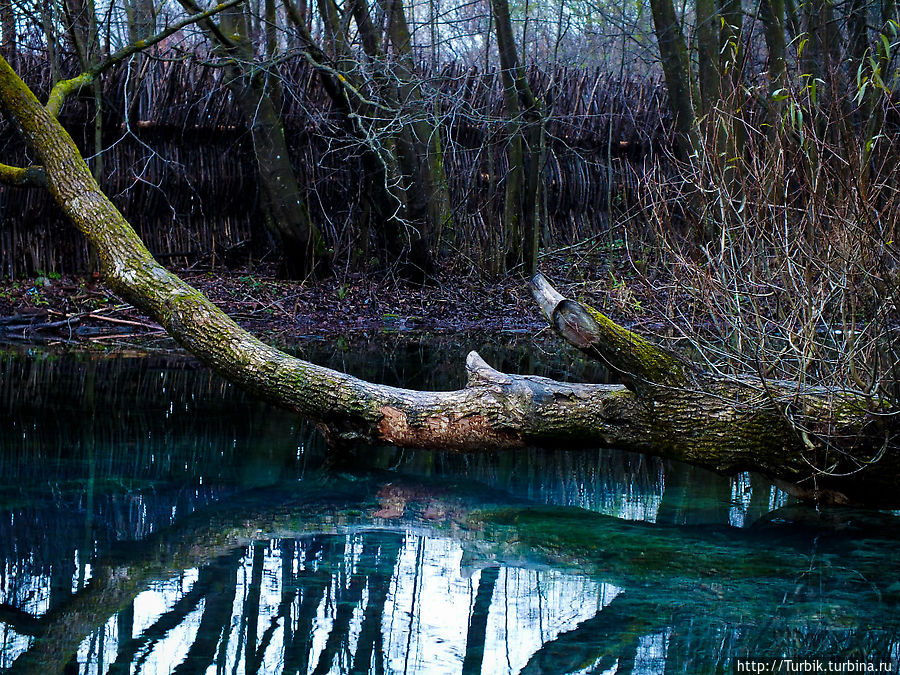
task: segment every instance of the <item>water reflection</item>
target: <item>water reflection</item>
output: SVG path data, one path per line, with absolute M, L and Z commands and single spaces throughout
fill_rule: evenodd
M 809 509 L 785 505 L 785 496 L 756 475 L 729 479 L 643 457 L 609 450 L 501 453 L 485 456 L 359 448 L 342 457 L 327 455 L 316 432 L 296 418 L 253 401 L 188 361 L 163 358 L 99 358 L 35 353 L 0 356 L 0 448 L 0 668 L 13 672 L 158 673 L 595 673 L 731 672 L 733 657 L 750 654 L 900 656 L 897 517 L 833 511 L 833 524 Z M 392 347 L 411 361 L 373 363 L 376 347 L 355 364 L 347 352 L 327 345 L 318 359 L 376 379 L 421 379 L 415 386 L 452 387 L 435 375 L 453 345 Z M 565 367 L 540 351 L 529 363 L 542 375 Z M 526 370 L 527 354 L 494 355 L 511 369 Z
M 190 570 L 137 595 L 131 609 L 112 618 L 80 646 L 76 660 L 84 673 L 127 672 L 132 663 L 139 672 L 163 672 L 176 663 L 173 673 L 205 672 L 213 664 L 218 672 L 349 673 L 388 672 L 425 673 L 519 672 L 540 646 L 595 615 L 620 592 L 615 587 L 580 576 L 553 571 L 491 566 L 465 577 L 458 574 L 462 551 L 458 542 L 396 532 L 370 531 L 347 536 L 323 535 L 297 539 L 260 542 L 198 570 Z

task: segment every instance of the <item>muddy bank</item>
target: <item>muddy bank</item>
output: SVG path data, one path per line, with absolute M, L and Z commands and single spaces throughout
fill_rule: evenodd
M 246 329 L 270 341 L 285 345 L 312 337 L 339 337 L 378 332 L 479 333 L 510 333 L 535 334 L 546 327 L 523 279 L 511 276 L 492 282 L 441 274 L 430 285 L 413 285 L 394 277 L 353 275 L 310 283 L 280 281 L 267 269 L 251 272 L 179 272 L 187 282 L 201 290 Z M 0 340 L 93 344 L 104 347 L 132 343 L 164 346 L 168 339 L 162 329 L 108 290 L 99 278 L 40 274 L 30 279 L 0 282 Z M 605 289 L 602 284 L 560 284 L 564 288 L 608 310 L 622 322 L 647 324 L 646 318 L 629 311 L 635 305 L 620 306 L 615 289 Z
M 182 274 L 187 282 L 201 290 L 245 328 L 267 339 L 286 344 L 309 337 L 331 337 L 376 332 L 536 332 L 546 325 L 535 308 L 523 281 L 512 278 L 491 284 L 455 279 L 439 279 L 430 286 L 412 285 L 392 279 L 355 276 L 312 283 L 279 282 L 272 274 L 242 272 L 221 274 Z M 162 329 L 104 287 L 101 280 L 88 277 L 38 275 L 32 279 L 0 284 L 0 339 L 49 342 L 116 343 L 124 341 L 149 342 L 167 339 Z

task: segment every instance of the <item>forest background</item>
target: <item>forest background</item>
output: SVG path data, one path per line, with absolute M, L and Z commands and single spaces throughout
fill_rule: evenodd
M 427 283 L 437 278 L 524 276 L 549 265 L 585 295 L 600 287 L 614 291 L 620 309 L 663 317 L 668 333 L 702 346 L 711 370 L 852 387 L 878 399 L 897 400 L 897 104 L 897 5 L 891 0 L 761 0 L 574 2 L 344 0 L 255 0 L 228 4 L 210 18 L 185 22 L 203 10 L 192 1 L 3 0 L 0 4 L 0 47 L 4 56 L 43 100 L 55 84 L 85 71 L 93 74 L 59 112 L 104 189 L 130 218 L 153 253 L 167 264 L 213 271 L 270 264 L 282 277 L 301 280 L 366 273 Z M 36 170 L 3 172 L 0 270 L 9 280 L 91 272 L 91 251 L 40 187 L 44 177 Z M 7 122 L 0 139 L 7 164 L 27 166 L 30 156 Z M 119 50 L 142 39 L 147 48 L 123 55 Z M 641 282 L 652 293 L 634 295 Z

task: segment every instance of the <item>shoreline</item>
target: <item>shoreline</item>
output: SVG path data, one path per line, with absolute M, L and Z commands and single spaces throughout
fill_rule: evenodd
M 267 340 L 284 345 L 308 339 L 349 337 L 371 333 L 537 333 L 547 325 L 531 298 L 526 281 L 511 277 L 491 283 L 462 278 L 444 278 L 429 286 L 414 285 L 391 279 L 362 278 L 328 279 L 313 283 L 279 281 L 272 274 L 241 272 L 211 273 L 181 272 L 186 282 L 199 289 L 245 329 Z M 138 344 L 172 341 L 160 327 L 106 288 L 100 279 L 88 277 L 38 275 L 34 278 L 0 282 L 0 342 L 30 342 L 95 346 L 126 341 Z

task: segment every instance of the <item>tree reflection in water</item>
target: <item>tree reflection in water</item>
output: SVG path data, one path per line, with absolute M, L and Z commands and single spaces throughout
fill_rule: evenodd
M 126 673 L 133 664 L 142 672 L 172 673 L 205 673 L 213 665 L 218 672 L 271 673 L 367 673 L 371 672 L 444 673 L 519 672 L 534 652 L 564 631 L 571 630 L 615 597 L 619 589 L 582 576 L 553 571 L 490 565 L 465 577 L 458 573 L 463 547 L 457 542 L 410 533 L 376 530 L 344 535 L 322 535 L 255 543 L 205 566 L 153 585 L 135 598 L 130 608 L 112 617 L 79 645 L 77 660 L 81 672 Z
M 32 360 L 0 356 L 0 404 L 11 413 L 0 422 L 0 667 L 14 673 L 88 672 L 93 673 L 597 673 L 730 672 L 735 655 L 900 656 L 897 518 L 840 511 L 823 513 L 784 504 L 784 496 L 756 475 L 719 479 L 703 472 L 613 451 L 499 454 L 487 457 L 363 448 L 341 462 L 326 456 L 314 431 L 287 415 L 257 404 L 200 370 L 162 360 Z M 115 383 L 114 393 L 96 383 Z

